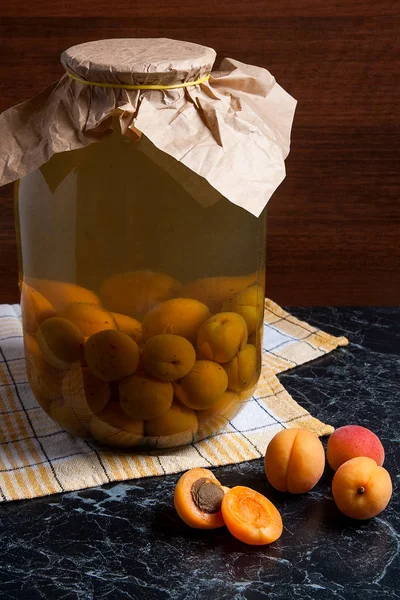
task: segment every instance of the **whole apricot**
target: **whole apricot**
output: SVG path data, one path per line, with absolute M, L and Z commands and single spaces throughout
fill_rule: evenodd
M 121 407 L 124 413 L 132 418 L 145 420 L 155 418 L 165 413 L 170 409 L 173 399 L 173 388 L 171 383 L 166 381 L 160 381 L 144 374 L 136 374 L 122 380 L 119 384 L 119 394 Z
M 184 286 L 181 293 L 182 297 L 194 298 L 207 305 L 213 313 L 220 311 L 223 302 L 230 299 L 237 293 L 244 289 L 256 281 L 257 277 L 257 273 L 253 273 L 245 276 L 230 276 L 210 277 L 196 280 L 189 283 Z
M 140 321 L 126 315 L 118 313 L 110 313 L 112 316 L 116 324 L 118 329 L 122 332 L 128 335 L 139 345 L 141 344 L 142 340 L 142 326 Z
M 210 317 L 211 313 L 206 305 L 196 300 L 189 298 L 174 298 L 159 304 L 150 310 L 144 317 L 142 326 L 144 341 L 155 335 L 166 333 L 178 335 L 186 338 L 190 341 L 194 343 L 200 325 Z
M 73 409 L 75 413 L 82 423 L 88 423 L 94 414 L 98 414 L 105 408 L 111 397 L 111 388 L 109 383 L 100 380 L 94 376 L 88 368 L 77 367 L 67 372 L 64 377 L 62 383 L 62 391 L 65 404 Z
M 89 432 L 85 425 L 71 407 L 62 399 L 57 399 L 51 402 L 49 413 L 52 419 L 58 423 L 64 429 L 73 436 L 81 438 L 86 438 L 90 437 Z
M 327 459 L 329 464 L 333 470 L 337 470 L 342 464 L 351 459 L 359 456 L 363 456 L 371 458 L 380 466 L 383 464 L 385 455 L 384 449 L 378 437 L 371 431 L 364 427 L 356 425 L 348 425 L 339 428 L 333 432 L 328 440 L 327 449 Z
M 230 361 L 223 364 L 223 365 L 228 377 L 228 389 L 237 392 L 245 389 L 251 386 L 255 379 L 257 367 L 257 354 L 255 346 L 248 344 Z
M 260 326 L 263 320 L 264 310 L 264 292 L 260 285 L 252 285 L 235 295 L 229 300 L 224 302 L 222 306 L 222 311 L 232 311 L 241 315 L 246 322 L 249 335 L 256 331 Z
M 323 474 L 325 462 L 325 453 L 321 442 L 315 434 L 305 429 L 292 428 L 283 430 L 276 434 L 267 447 L 264 464 L 266 475 L 271 485 L 279 491 L 297 494 L 307 492 L 315 486 Z
M 80 360 L 83 356 L 84 337 L 79 328 L 68 320 L 58 317 L 51 317 L 43 322 L 40 326 L 37 335 L 38 344 L 44 356 L 48 363 L 57 368 L 66 369 L 73 363 Z
M 380 466 L 372 459 L 368 457 L 355 457 L 342 464 L 335 473 L 332 483 L 332 493 L 336 504 L 340 511 L 350 518 L 359 519 L 368 519 L 377 515 L 383 511 L 388 504 L 392 494 L 392 484 L 390 476 L 386 469 Z
M 117 381 L 134 373 L 137 369 L 139 362 L 139 348 L 135 341 L 126 334 L 115 330 L 103 330 L 91 336 L 87 341 L 84 350 L 84 357 L 87 365 L 94 375 L 98 378 L 104 381 Z
M 141 318 L 155 305 L 176 295 L 179 289 L 181 284 L 168 275 L 163 273 L 158 273 L 148 270 L 121 273 L 111 276 L 102 283 L 100 291 L 100 295 L 106 307 L 110 310 L 114 312 L 122 313 L 135 318 Z
M 148 339 L 143 348 L 142 354 L 143 366 L 148 373 L 164 381 L 173 381 L 181 378 L 191 371 L 196 361 L 196 353 L 191 343 L 185 338 L 177 335 L 165 334 L 161 334 Z
M 70 303 L 61 314 L 63 318 L 68 320 L 75 324 L 81 331 L 86 338 L 100 331 L 107 330 L 116 330 L 117 326 L 111 314 L 101 307 L 97 305 L 85 303 Z
M 23 282 L 21 286 L 21 306 L 23 326 L 25 331 L 29 333 L 35 333 L 42 322 L 56 315 L 55 310 L 51 303 L 39 292 L 30 286 Z
M 145 426 L 146 435 L 156 437 L 160 436 L 167 438 L 164 440 L 158 440 L 159 446 L 170 447 L 191 442 L 198 428 L 198 423 L 196 413 L 191 409 L 175 401 L 167 412 L 160 416 L 146 421 Z
M 226 373 L 222 366 L 214 362 L 205 360 L 199 360 L 194 363 L 192 370 L 178 382 L 174 383 L 174 391 L 176 396 L 184 405 L 197 410 L 207 409 L 220 399 L 223 393 L 227 390 L 228 378 Z
M 105 445 L 117 448 L 131 448 L 136 446 L 143 440 L 144 430 L 144 424 L 142 420 L 132 419 L 122 411 L 119 403 L 109 403 L 103 411 L 96 415 L 92 416 L 89 426 L 92 437 L 98 442 Z
M 42 294 L 53 306 L 58 315 L 71 303 L 84 303 L 100 305 L 100 300 L 95 293 L 88 289 L 75 284 L 65 282 L 29 277 L 24 280 L 36 290 Z
M 30 386 L 39 404 L 48 412 L 50 407 L 50 402 L 56 398 L 60 398 L 62 394 L 61 387 L 63 372 L 50 365 L 45 359 L 39 347 L 39 345 L 35 337 L 29 334 L 25 334 L 24 339 L 25 358 L 27 374 Z
M 247 342 L 248 337 L 246 324 L 243 317 L 233 312 L 225 312 L 214 315 L 205 321 L 201 326 L 198 332 L 197 339 L 197 348 L 200 358 L 211 360 L 221 363 L 226 363 L 233 359 L 239 351 L 243 349 Z
M 197 415 L 199 422 L 202 423 L 216 417 L 225 417 L 227 420 L 231 418 L 236 414 L 243 404 L 240 400 L 238 395 L 234 392 L 227 390 L 222 395 L 214 404 L 207 409 L 198 410 Z

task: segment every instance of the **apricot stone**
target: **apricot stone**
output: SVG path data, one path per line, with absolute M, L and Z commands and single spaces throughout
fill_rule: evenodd
M 356 425 L 348 425 L 339 428 L 333 432 L 328 441 L 327 448 L 327 459 L 329 464 L 333 470 L 337 470 L 343 463 L 351 459 L 359 456 L 363 456 L 371 458 L 381 467 L 385 457 L 384 449 L 378 437 L 371 431 L 364 427 Z
M 228 387 L 228 378 L 226 373 L 222 366 L 214 362 L 205 360 L 199 360 L 194 363 L 193 369 L 184 377 L 178 382 L 174 383 L 174 391 L 177 398 L 186 406 L 192 409 L 202 410 L 210 407 L 219 400 Z
M 115 330 L 105 330 L 94 334 L 87 341 L 84 350 L 84 357 L 87 365 L 94 375 L 103 381 L 117 381 L 134 373 L 137 369 L 139 362 L 139 348 L 135 341 L 126 334 Z
M 171 383 L 166 381 L 160 381 L 149 376 L 141 374 L 136 374 L 122 380 L 119 384 L 119 394 L 121 407 L 124 413 L 134 419 L 141 419 L 145 420 L 155 418 L 165 413 L 170 409 L 173 399 L 173 388 Z
M 260 285 L 252 285 L 234 296 L 229 300 L 224 302 L 222 306 L 222 311 L 232 311 L 241 315 L 246 322 L 249 335 L 256 331 L 260 326 L 263 320 L 264 310 L 264 292 Z
M 237 392 L 245 389 L 251 386 L 255 379 L 257 367 L 257 354 L 255 346 L 248 344 L 230 361 L 223 364 L 223 365 L 228 377 L 228 389 Z
M 163 273 L 158 273 L 148 270 L 134 271 L 117 274 L 106 279 L 101 285 L 100 294 L 105 306 L 110 310 L 114 312 L 122 313 L 135 318 L 142 318 L 153 306 L 170 298 L 176 295 L 179 289 L 181 284 L 168 275 Z
M 39 292 L 30 286 L 22 282 L 21 289 L 21 307 L 24 330 L 29 333 L 35 333 L 42 322 L 56 315 L 55 310 L 51 303 Z
M 48 363 L 57 368 L 66 369 L 73 363 L 80 360 L 83 356 L 84 337 L 79 328 L 68 320 L 58 317 L 51 317 L 43 322 L 40 326 L 37 335 L 38 344 L 44 356 Z
M 230 362 L 247 343 L 248 336 L 246 323 L 243 317 L 233 312 L 223 312 L 212 316 L 203 323 L 198 331 L 197 340 L 197 348 L 200 358 L 211 360 L 221 363 Z
M 96 441 L 105 445 L 117 448 L 131 448 L 136 446 L 142 441 L 144 433 L 144 424 L 142 420 L 132 419 L 122 411 L 118 403 L 109 403 L 103 411 L 91 418 L 89 426 L 91 434 Z
M 118 329 L 122 332 L 128 335 L 139 345 L 141 344 L 142 340 L 142 326 L 140 321 L 126 315 L 118 313 L 110 313 L 112 316 L 116 324 Z
M 244 289 L 255 282 L 257 278 L 257 273 L 253 273 L 245 276 L 230 276 L 210 277 L 196 280 L 189 283 L 183 287 L 181 295 L 185 297 L 194 298 L 207 305 L 213 313 L 220 311 L 222 303 L 230 299 L 237 293 Z
M 53 306 L 58 315 L 71 303 L 84 303 L 100 305 L 101 304 L 100 300 L 95 293 L 90 290 L 75 284 L 65 282 L 29 277 L 25 279 L 26 283 L 42 294 Z
M 75 324 L 81 331 L 86 338 L 100 331 L 107 330 L 116 330 L 117 326 L 111 314 L 101 307 L 97 305 L 85 303 L 71 303 L 62 311 L 61 316 Z
M 159 304 L 150 310 L 144 317 L 142 326 L 144 341 L 155 335 L 166 333 L 178 335 L 186 338 L 193 343 L 195 342 L 197 333 L 201 324 L 209 318 L 211 314 L 207 306 L 199 301 L 189 298 L 174 298 Z
M 279 491 L 297 494 L 307 492 L 313 488 L 322 476 L 325 463 L 325 454 L 322 444 L 316 435 L 307 429 L 284 429 L 276 434 L 267 447 L 265 458 L 265 473 L 271 485 Z
M 377 515 L 383 511 L 388 504 L 392 494 L 392 484 L 390 476 L 386 469 L 380 466 L 372 459 L 368 457 L 356 457 L 342 464 L 335 473 L 332 483 L 332 493 L 336 504 L 340 511 L 350 518 L 359 519 L 368 519 Z
M 77 367 L 67 372 L 62 381 L 62 391 L 65 404 L 73 409 L 80 421 L 84 423 L 88 423 L 94 414 L 98 414 L 105 408 L 111 397 L 111 388 L 109 383 L 100 380 L 95 377 L 88 368 L 83 368 Z
M 153 376 L 164 381 L 172 381 L 184 377 L 194 366 L 196 359 L 196 353 L 191 343 L 183 337 L 176 335 L 162 334 L 149 338 L 143 347 L 142 356 L 143 365 L 146 371 Z

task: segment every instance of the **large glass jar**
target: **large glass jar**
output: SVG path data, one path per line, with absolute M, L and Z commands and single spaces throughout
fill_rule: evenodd
M 130 448 L 137 446 L 159 448 L 185 444 L 213 434 L 231 418 L 251 395 L 259 378 L 261 365 L 266 233 L 266 208 L 259 218 L 227 200 L 202 178 L 190 172 L 190 185 L 186 184 L 188 169 L 156 148 L 145 136 L 129 137 L 121 134 L 118 115 L 113 115 L 112 134 L 84 148 L 58 154 L 16 183 L 16 207 L 24 340 L 29 382 L 36 398 L 45 411 L 71 434 L 113 447 Z

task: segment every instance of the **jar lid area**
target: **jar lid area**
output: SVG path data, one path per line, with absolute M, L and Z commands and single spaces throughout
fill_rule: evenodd
M 186 41 L 181 41 L 164 38 L 121 38 L 102 40 L 84 43 L 71 47 L 61 55 L 61 61 L 65 69 L 88 81 L 102 83 L 133 84 L 161 84 L 168 85 L 182 82 L 193 81 L 210 73 L 217 53 L 211 48 Z

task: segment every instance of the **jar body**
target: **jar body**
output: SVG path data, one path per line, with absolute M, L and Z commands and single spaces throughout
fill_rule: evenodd
M 265 276 L 266 211 L 258 218 L 229 202 L 200 178 L 144 140 L 129 140 L 115 127 L 111 135 L 85 148 L 56 155 L 47 164 L 18 182 L 15 195 L 20 264 L 21 302 L 28 378 L 36 398 L 47 413 L 71 434 L 114 447 L 169 447 L 189 443 L 213 434 L 231 418 L 251 395 L 260 375 Z

